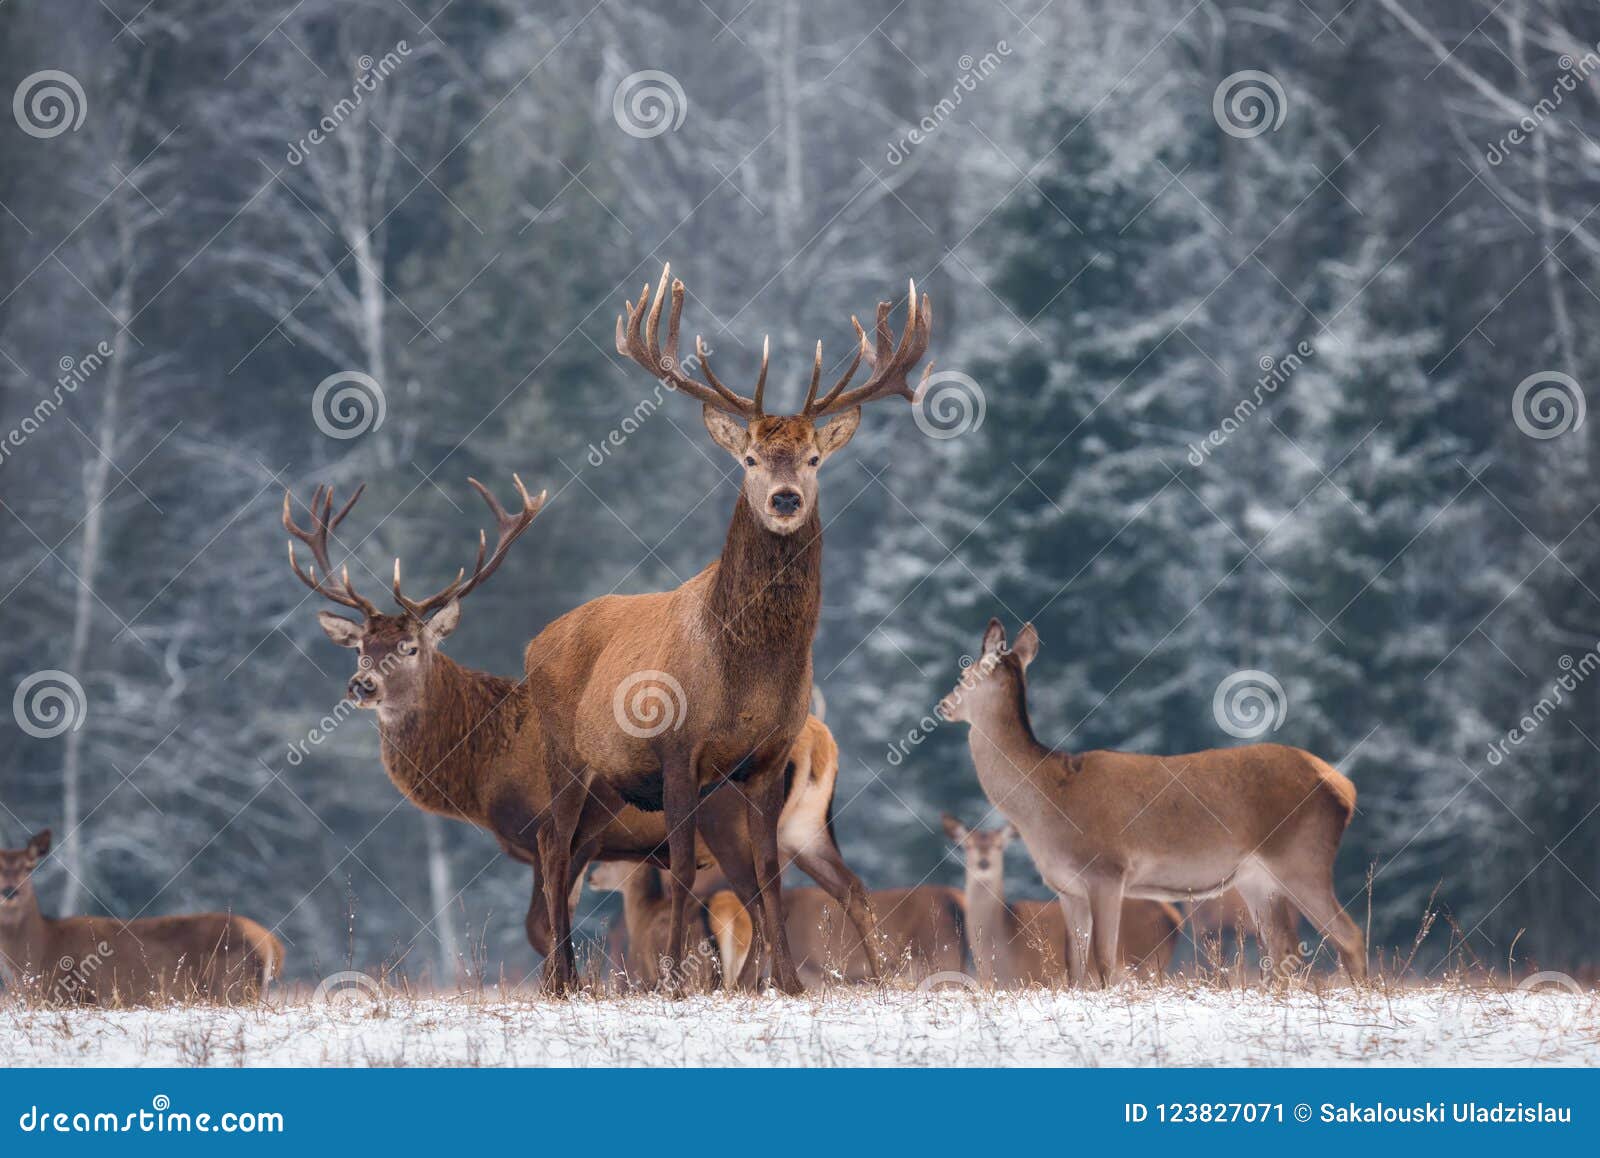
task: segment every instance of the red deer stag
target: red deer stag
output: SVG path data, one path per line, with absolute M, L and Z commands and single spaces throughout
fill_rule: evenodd
M 785 941 L 778 832 L 787 757 L 805 722 L 812 679 L 812 647 L 820 609 L 822 527 L 817 502 L 819 467 L 851 439 L 866 403 L 894 396 L 916 398 L 906 374 L 922 359 L 929 341 L 932 308 L 912 290 L 904 332 L 896 346 L 889 325 L 891 302 L 879 303 L 874 343 L 856 322 L 858 345 L 851 367 L 819 398 L 822 358 L 819 342 L 804 406 L 792 417 L 766 414 L 767 348 L 750 398 L 719 381 L 697 339 L 694 377 L 677 358 L 684 287 L 665 269 L 653 296 L 649 284 L 616 324 L 617 349 L 674 390 L 702 402 L 702 418 L 713 439 L 740 462 L 744 475 L 720 559 L 672 592 L 599 598 L 557 619 L 526 648 L 525 667 L 541 717 L 551 772 L 600 796 L 602 814 L 622 801 L 666 814 L 673 895 L 669 956 L 681 956 L 695 871 L 695 836 L 701 833 L 743 903 L 760 906 L 762 941 L 771 948 L 772 980 L 787 993 L 802 989 Z M 562 805 L 540 846 L 562 980 L 571 985 L 576 975 L 563 887 L 574 851 L 580 860 L 592 840 L 574 807 Z M 871 367 L 867 382 L 852 389 L 849 383 L 863 360 Z M 744 812 L 754 856 L 747 855 L 736 812 Z M 659 327 L 670 289 L 668 335 L 663 348 Z
M 1094 970 L 1103 985 L 1117 977 L 1120 918 L 1125 897 L 1181 902 L 1216 895 L 1234 886 L 1245 899 L 1273 958 L 1287 968 L 1295 958 L 1294 933 L 1275 918 L 1283 897 L 1332 940 L 1351 979 L 1361 981 L 1366 973 L 1364 936 L 1338 903 L 1332 880 L 1333 862 L 1357 800 L 1354 785 L 1330 765 L 1303 750 L 1268 743 L 1164 757 L 1099 750 L 1073 754 L 1047 748 L 1036 739 L 1027 710 L 1026 673 L 1040 645 L 1033 625 L 1025 624 L 1010 649 L 997 618 L 987 626 L 980 658 L 938 707 L 944 719 L 969 723 L 969 746 L 982 788 L 992 804 L 1015 825 L 1044 880 L 1061 898 L 1066 925 L 1073 933 L 1072 980 L 1082 979 L 1084 942 L 1091 944 Z
M 463 570 L 439 592 L 416 601 L 402 594 L 400 560 L 395 561 L 391 590 L 401 612 L 387 615 L 354 588 L 346 566 L 334 580 L 328 552 L 328 537 L 345 519 L 366 488 L 360 486 L 335 515 L 332 488 L 317 487 L 310 504 L 311 527 L 302 529 L 292 518 L 292 495 L 285 493 L 282 519 L 285 529 L 309 549 L 313 562 L 308 572 L 300 567 L 292 541 L 289 546 L 290 567 L 310 590 L 362 614 L 361 622 L 327 611 L 317 613 L 321 626 L 334 643 L 358 651 L 358 669 L 346 687 L 349 702 L 376 713 L 384 768 L 401 793 L 423 810 L 491 828 L 504 842 L 512 839 L 488 823 L 488 802 L 504 792 L 528 798 L 535 812 L 548 807 L 548 786 L 539 775 L 537 730 L 523 728 L 531 712 L 522 684 L 457 664 L 439 648 L 460 622 L 461 602 L 497 570 L 513 542 L 530 526 L 544 504 L 545 493 L 531 497 L 518 477 L 513 476 L 522 507 L 510 514 L 477 479 L 468 480 L 488 504 L 497 522 L 497 541 L 491 555 L 483 531 L 471 577 Z
M 550 808 L 550 784 L 543 771 L 543 748 L 524 683 L 459 665 L 442 652 L 440 644 L 459 624 L 462 600 L 495 573 L 512 545 L 541 511 L 546 495 L 530 496 L 519 477 L 512 476 L 522 505 L 515 513 L 506 511 L 482 483 L 470 479 L 496 520 L 497 540 L 491 554 L 483 531 L 471 577 L 463 570 L 438 593 L 416 601 L 402 594 L 400 560 L 395 560 L 392 593 L 401 611 L 388 615 L 356 590 L 345 567 L 335 576 L 327 541 L 362 496 L 361 486 L 335 514 L 332 488 L 318 487 L 311 500 L 309 528 L 294 522 L 291 493 L 284 493 L 283 528 L 311 552 L 309 571 L 302 569 L 290 541 L 289 562 L 296 576 L 313 591 L 362 615 L 360 622 L 323 610 L 317 619 L 334 643 L 359 651 L 358 670 L 346 686 L 347 701 L 376 713 L 384 768 L 399 791 L 420 809 L 487 828 L 513 858 L 532 862 L 532 833 L 495 827 L 493 812 L 497 800 L 516 799 L 520 811 L 537 818 Z M 656 843 L 647 834 L 635 842 L 641 856 Z M 626 845 L 629 833 L 615 830 L 609 835 Z
M 1059 983 L 1067 977 L 1069 961 L 1065 921 L 1059 903 L 1023 900 L 1008 903 L 1005 897 L 1004 852 L 1017 834 L 1012 824 L 989 830 L 970 830 L 953 816 L 942 817 L 945 834 L 964 851 L 965 871 L 964 899 L 969 943 L 979 980 L 988 985 L 1009 986 Z M 1175 950 L 1183 917 L 1170 903 L 1131 899 L 1123 901 L 1120 923 L 1119 950 L 1121 963 L 1157 979 L 1165 973 Z
M 437 595 L 414 601 L 401 594 L 397 559 L 394 592 L 402 613 L 388 616 L 356 591 L 344 568 L 335 582 L 327 541 L 361 497 L 361 488 L 335 514 L 331 489 L 318 488 L 311 500 L 309 528 L 294 523 L 291 495 L 285 494 L 284 527 L 312 553 L 309 572 L 301 569 L 290 542 L 290 565 L 307 587 L 363 614 L 360 623 L 329 612 L 318 614 L 323 628 L 336 643 L 360 650 L 361 663 L 347 690 L 350 702 L 377 712 L 384 767 L 397 788 L 420 808 L 489 829 L 512 858 L 534 865 L 534 893 L 525 924 L 531 945 L 548 958 L 551 949 L 550 922 L 531 831 L 496 829 L 491 813 L 498 800 L 501 813 L 538 815 L 547 807 L 550 789 L 543 770 L 537 714 L 530 709 L 525 684 L 465 667 L 446 657 L 438 645 L 459 623 L 461 600 L 490 576 L 542 507 L 546 495 L 530 496 L 516 477 L 522 508 L 508 514 L 480 482 L 469 480 L 492 509 L 499 530 L 492 555 L 481 532 L 479 557 L 470 580 L 463 574 Z M 813 719 L 790 755 L 793 788 L 781 822 L 784 853 L 845 902 L 867 936 L 872 919 L 859 881 L 845 865 L 831 836 L 830 811 L 838 751 L 825 726 Z M 605 815 L 593 855 L 606 860 L 667 862 L 666 829 L 661 816 L 627 806 Z M 710 867 L 710 854 L 701 846 L 697 863 Z
M 281 971 L 285 952 L 280 941 L 257 922 L 232 914 L 212 913 L 121 920 L 107 917 L 48 918 L 42 915 L 32 876 L 52 845 L 49 830 L 36 834 L 22 850 L 0 850 L 0 964 L 18 990 L 45 1002 L 57 1004 L 132 1005 L 194 1000 L 232 1003 L 254 1000 Z

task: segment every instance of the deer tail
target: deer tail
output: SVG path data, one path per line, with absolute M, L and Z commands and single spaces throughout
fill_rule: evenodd
M 1324 784 L 1334 799 L 1342 809 L 1344 825 L 1347 827 L 1356 810 L 1357 796 L 1356 786 L 1350 779 L 1332 766 L 1314 755 L 1312 760 Z

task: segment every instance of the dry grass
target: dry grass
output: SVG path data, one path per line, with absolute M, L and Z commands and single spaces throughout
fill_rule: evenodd
M 902 986 L 833 986 L 802 998 L 717 993 L 673 1001 L 651 993 L 549 1001 L 528 990 L 482 986 L 448 994 L 365 987 L 341 1003 L 313 1000 L 306 987 L 280 989 L 257 1007 L 191 1006 L 119 1010 L 47 1008 L 9 999 L 0 1004 L 0 1053 L 15 1065 L 378 1065 L 783 1066 L 806 1065 L 1592 1065 L 1600 1063 L 1600 992 L 1524 991 L 1482 976 L 1425 984 L 1384 979 L 1359 989 L 1322 977 L 1313 982 L 1237 988 L 1213 975 L 1154 983 L 1131 982 L 1105 991 L 1032 990 L 996 993 L 963 989 L 921 992 Z
M 580 964 L 587 990 L 569 1001 L 546 999 L 531 985 L 487 981 L 481 969 L 463 988 L 425 989 L 383 975 L 338 974 L 322 987 L 278 984 L 260 1004 L 233 1007 L 192 1003 L 126 1009 L 64 1008 L 0 992 L 0 1055 L 13 1065 L 296 1066 L 993 1066 L 1600 1065 L 1600 990 L 1561 975 L 1510 973 L 1474 958 L 1448 916 L 1441 923 L 1430 906 L 1412 946 L 1374 953 L 1373 979 L 1357 988 L 1336 973 L 1327 945 L 1302 945 L 1303 958 L 1268 982 L 1238 939 L 1190 941 L 1180 955 L 1186 967 L 1163 980 L 1132 979 L 1107 990 L 1048 988 L 993 992 L 962 976 L 926 992 L 906 980 L 871 985 L 828 982 L 803 998 L 701 991 L 680 1000 L 631 989 L 593 952 Z M 1450 941 L 1427 971 L 1417 964 L 1418 948 L 1444 925 Z

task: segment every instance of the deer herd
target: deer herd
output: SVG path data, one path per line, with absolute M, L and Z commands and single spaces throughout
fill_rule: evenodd
M 942 827 L 966 862 L 964 889 L 927 885 L 869 892 L 841 855 L 832 826 L 839 753 L 813 689 L 812 650 L 822 608 L 820 470 L 857 433 L 864 405 L 895 397 L 915 401 L 926 380 L 932 309 L 912 284 L 898 338 L 882 301 L 870 334 L 852 317 L 858 339 L 846 372 L 825 391 L 820 341 L 799 412 L 767 413 L 767 346 L 748 396 L 719 380 L 699 338 L 692 357 L 678 356 L 684 287 L 667 269 L 616 320 L 616 350 L 673 391 L 700 402 L 705 428 L 743 471 L 721 555 L 673 591 L 596 598 L 558 617 L 526 645 L 520 680 L 463 667 L 443 652 L 467 597 L 494 574 L 546 504 L 513 474 L 517 503 L 508 511 L 484 484 L 469 478 L 497 525 L 493 548 L 482 531 L 473 568 L 421 600 L 405 596 L 397 558 L 390 588 L 397 611 L 384 612 L 333 562 L 329 544 L 362 494 L 360 487 L 337 509 L 332 488 L 318 487 L 300 519 L 288 492 L 282 510 L 292 572 L 313 592 L 354 614 L 318 613 L 327 637 L 358 654 L 346 701 L 375 713 L 383 769 L 416 807 L 486 829 L 505 853 L 533 870 L 526 937 L 543 959 L 543 990 L 561 996 L 581 984 L 573 943 L 573 911 L 583 885 L 622 894 L 624 914 L 610 963 L 627 984 L 679 994 L 701 985 L 800 991 L 830 981 L 928 979 L 972 969 L 976 985 L 1113 984 L 1129 972 L 1154 977 L 1168 969 L 1186 919 L 1175 906 L 1248 918 L 1277 974 L 1299 967 L 1299 918 L 1334 946 L 1351 981 L 1365 978 L 1365 940 L 1333 892 L 1333 860 L 1356 801 L 1352 783 L 1315 755 L 1270 743 L 1172 756 L 1051 750 L 1031 729 L 1026 682 L 1041 641 L 1026 623 L 1009 645 L 1001 622 L 989 622 L 979 656 L 937 708 L 942 720 L 967 724 L 972 765 L 1000 825 L 974 829 L 947 815 Z M 257 995 L 282 969 L 284 949 L 272 932 L 241 916 L 211 914 L 139 919 L 43 917 L 30 879 L 52 843 L 47 831 L 20 850 L 0 852 L 0 960 L 10 980 L 62 1001 L 238 1000 Z M 1003 857 L 1010 842 L 1021 842 L 1057 902 L 1007 901 Z M 783 887 L 787 867 L 799 867 L 819 888 Z

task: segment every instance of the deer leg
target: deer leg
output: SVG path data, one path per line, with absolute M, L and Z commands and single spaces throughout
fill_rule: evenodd
M 546 958 L 545 989 L 552 995 L 564 995 L 577 985 L 577 971 L 572 939 L 572 913 L 569 898 L 571 888 L 572 848 L 587 794 L 585 787 L 578 779 L 570 779 L 553 794 L 546 821 L 539 829 L 537 842 L 554 952 Z
M 575 958 L 571 941 L 570 915 L 566 908 L 566 894 L 554 883 L 564 879 L 567 872 L 565 842 L 547 825 L 541 829 L 538 842 L 543 865 L 542 896 L 550 938 L 550 952 L 546 955 L 542 972 L 542 988 L 545 994 L 555 997 L 565 996 L 573 986 L 576 974 Z
M 699 806 L 697 772 L 698 750 L 686 757 L 673 756 L 663 760 L 663 807 L 668 839 L 669 863 L 668 873 L 670 913 L 668 938 L 664 956 L 662 984 L 670 996 L 681 997 L 685 991 L 682 966 L 688 926 L 688 907 L 698 867 L 696 861 L 697 810 Z
M 525 932 L 530 945 L 541 957 L 548 958 L 551 954 L 553 943 L 546 902 L 539 868 L 536 863 L 532 868 L 532 893 L 528 910 L 525 919 Z
M 488 809 L 488 824 L 504 852 L 513 859 L 531 866 L 533 888 L 528 912 L 525 918 L 525 931 L 531 947 L 544 958 L 548 971 L 554 946 L 543 877 L 540 870 L 540 851 L 537 837 L 541 819 L 516 791 L 507 791 L 493 798 Z
M 1258 871 L 1236 885 L 1254 927 L 1258 950 L 1258 962 L 1263 982 L 1268 984 L 1284 980 L 1293 969 L 1292 925 L 1284 919 L 1287 904 L 1284 885 L 1269 871 Z
M 1118 952 L 1118 945 L 1124 886 L 1121 879 L 1094 882 L 1090 887 L 1089 900 L 1091 915 L 1091 940 L 1095 970 L 1101 987 L 1109 987 L 1121 980 L 1121 969 Z
M 699 830 L 734 894 L 751 914 L 756 913 L 760 895 L 743 801 L 736 788 L 723 784 L 701 800 Z M 760 953 L 754 951 L 745 953 L 736 975 L 725 975 L 724 983 L 730 987 L 755 988 L 759 979 Z M 761 948 L 756 942 L 751 949 Z
M 1286 894 L 1279 894 L 1273 898 L 1270 911 L 1269 948 L 1280 976 L 1287 978 L 1298 972 L 1301 966 L 1297 936 L 1298 913 Z
M 536 860 L 532 866 L 532 895 L 525 921 L 525 931 L 531 947 L 542 956 L 550 956 L 553 941 L 543 889 L 543 880 L 539 865 Z M 592 861 L 595 850 L 593 844 L 572 854 L 569 871 L 568 909 L 574 916 L 581 901 L 584 868 Z
M 1087 895 L 1060 892 L 1058 896 L 1065 920 L 1067 939 L 1068 974 L 1071 985 L 1082 986 L 1086 980 L 1090 933 L 1092 926 L 1092 913 Z
M 1350 979 L 1358 984 L 1365 981 L 1367 976 L 1366 944 L 1362 931 L 1341 906 L 1333 889 L 1330 872 L 1313 880 L 1292 882 L 1288 890 L 1288 898 L 1312 924 L 1320 935 L 1333 941 Z
M 505 854 L 512 859 L 531 867 L 532 881 L 532 893 L 524 924 L 526 936 L 531 947 L 542 957 L 549 957 L 551 941 L 543 893 L 542 880 L 537 856 L 531 856 L 517 845 L 497 835 L 497 840 Z
M 570 915 L 575 913 L 581 898 L 583 873 L 599 848 L 599 840 L 590 834 L 602 828 L 622 805 L 619 797 L 616 801 L 616 808 L 609 811 L 600 791 L 602 785 L 592 784 L 572 840 L 575 850 L 571 855 L 568 872 L 567 908 Z M 505 852 L 514 859 L 530 864 L 532 871 L 532 893 L 525 921 L 525 932 L 530 945 L 540 956 L 547 959 L 551 956 L 555 942 L 551 927 L 549 903 L 544 891 L 539 856 L 531 856 L 516 845 L 502 838 L 501 843 Z
M 794 863 L 810 876 L 844 909 L 861 940 L 867 958 L 870 976 L 873 981 L 881 980 L 887 972 L 882 944 L 877 928 L 876 917 L 866 889 L 860 880 L 848 867 L 831 839 L 821 838 L 812 841 L 794 854 Z
M 765 942 L 770 955 L 772 983 L 784 993 L 797 996 L 805 991 L 790 954 L 786 931 L 782 892 L 782 867 L 777 836 L 777 824 L 785 799 L 784 770 L 787 763 L 787 749 L 747 780 L 746 810 L 760 896 Z

